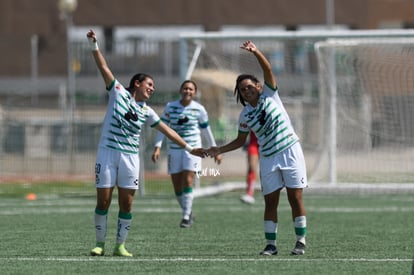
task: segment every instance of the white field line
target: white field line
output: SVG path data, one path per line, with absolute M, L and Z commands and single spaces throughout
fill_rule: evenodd
M 391 213 L 402 212 L 407 213 L 414 212 L 414 207 L 396 207 L 391 206 L 387 207 L 378 207 L 374 208 L 370 207 L 363 208 L 359 207 L 354 208 L 350 207 L 331 207 L 333 208 L 325 207 L 307 207 L 307 212 L 318 213 Z M 34 215 L 52 214 L 67 213 L 65 214 L 74 213 L 88 213 L 93 211 L 94 207 L 90 207 L 64 208 L 42 208 L 38 207 L 34 208 L 30 208 L 0 209 L 0 216 L 19 215 L 27 214 Z M 182 211 L 177 207 L 173 208 L 169 207 L 134 207 L 133 213 L 179 213 Z M 204 207 L 203 212 L 223 212 L 223 207 L 218 206 L 216 207 Z M 225 212 L 246 212 L 246 207 L 227 207 Z M 258 207 L 256 208 L 249 208 L 249 212 L 263 212 L 263 207 Z M 290 208 L 286 207 L 280 207 L 279 211 L 290 211 Z
M 333 259 L 325 258 L 321 259 L 303 258 L 304 257 L 296 258 L 287 258 L 271 257 L 257 258 L 259 257 L 251 258 L 218 258 L 220 257 L 212 258 L 194 258 L 190 257 L 186 258 L 185 257 L 165 258 L 129 258 L 107 257 L 92 257 L 86 256 L 84 257 L 0 257 L 0 262 L 6 261 L 21 262 L 42 262 L 46 261 L 53 262 L 178 262 L 176 261 L 183 262 L 243 262 L 247 261 L 254 262 L 270 261 L 281 262 L 395 262 L 412 262 L 414 259 L 386 258 L 382 259 L 358 258 L 331 258 Z
M 76 199 L 68 199 L 63 199 L 42 200 L 34 201 L 7 201 L 0 203 L 0 216 L 19 215 L 29 214 L 32 215 L 57 214 L 64 213 L 88 213 L 93 211 L 95 204 L 94 200 L 87 201 Z M 325 207 L 307 207 L 307 211 L 315 213 L 393 213 L 400 212 L 409 213 L 414 212 L 414 205 L 409 203 L 407 206 L 392 206 L 392 205 L 377 207 Z M 155 199 L 135 203 L 133 209 L 133 213 L 180 213 L 181 211 L 174 200 L 162 200 Z M 210 212 L 222 212 L 224 206 L 227 212 L 242 212 L 246 211 L 246 206 L 241 204 L 237 204 L 233 201 L 224 200 L 220 200 L 211 205 L 203 207 L 203 211 Z M 249 207 L 249 211 L 258 212 L 262 212 L 264 207 L 263 203 L 257 203 L 254 207 Z M 278 211 L 290 211 L 289 206 L 281 206 Z
M 310 182 L 308 188 L 304 189 L 305 192 L 316 193 L 341 193 L 345 191 L 353 193 L 381 193 L 414 193 L 414 183 L 388 183 L 380 184 L 358 183 L 340 183 L 332 185 L 333 184 L 324 183 Z M 208 196 L 236 190 L 243 190 L 246 186 L 246 182 L 222 182 L 222 183 L 215 185 L 204 187 L 198 189 L 194 189 L 194 198 Z M 260 185 L 256 185 L 254 189 L 260 190 Z

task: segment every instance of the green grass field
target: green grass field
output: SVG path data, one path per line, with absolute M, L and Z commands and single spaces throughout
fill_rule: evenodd
M 194 212 L 197 220 L 191 229 L 179 229 L 180 211 L 172 195 L 136 197 L 133 209 L 133 224 L 127 242 L 127 249 L 135 255 L 132 259 L 111 256 L 115 238 L 117 212 L 116 197 L 110 210 L 107 240 L 107 255 L 103 257 L 89 257 L 89 251 L 94 245 L 93 213 L 95 202 L 93 186 L 55 184 L 32 187 L 1 184 L 0 189 L 0 230 L 1 234 L 0 265 L 0 274 L 234 274 L 410 274 L 413 262 L 414 194 L 329 194 L 306 192 L 305 198 L 308 214 L 308 248 L 304 256 L 294 256 L 288 255 L 295 242 L 293 227 L 290 217 L 290 210 L 285 197 L 281 200 L 278 239 L 279 256 L 261 257 L 258 252 L 264 247 L 263 220 L 263 203 L 260 193 L 256 195 L 257 202 L 252 207 L 239 202 L 239 191 L 195 199 Z M 23 195 L 31 190 L 39 195 L 35 201 L 27 201 Z

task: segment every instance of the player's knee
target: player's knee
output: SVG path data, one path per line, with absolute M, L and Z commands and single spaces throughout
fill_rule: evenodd
M 108 209 L 111 203 L 111 200 L 110 199 L 100 198 L 100 200 L 99 198 L 97 202 L 97 206 L 96 208 L 103 211 Z

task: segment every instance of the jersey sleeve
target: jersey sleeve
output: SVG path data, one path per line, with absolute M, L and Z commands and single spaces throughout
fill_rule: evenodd
M 279 102 L 280 101 L 279 97 L 279 93 L 278 88 L 277 86 L 276 89 L 274 89 L 270 87 L 266 84 L 265 84 L 263 88 L 263 92 L 262 94 L 267 97 L 271 97 L 275 99 L 278 98 Z
M 147 121 L 150 126 L 150 127 L 154 127 L 160 123 L 160 117 L 158 115 L 151 107 L 147 106 L 148 110 L 148 116 Z
M 170 114 L 169 107 L 171 103 L 167 103 L 162 113 L 160 118 L 165 124 L 169 126 L 170 122 Z M 165 135 L 161 132 L 158 131 L 154 141 L 154 147 L 162 147 L 162 145 Z
M 215 139 L 212 132 L 210 127 L 208 126 L 205 128 L 201 128 L 201 132 L 203 135 L 205 139 L 210 147 L 215 146 L 213 147 L 217 146 L 215 140 Z
M 200 113 L 198 121 L 199 121 L 199 126 L 201 129 L 206 128 L 209 126 L 208 118 L 208 114 L 204 106 L 200 105 Z
M 106 87 L 106 89 L 108 92 L 112 90 L 114 90 L 112 89 L 116 86 L 114 85 L 119 83 L 117 79 L 114 79 L 109 86 Z

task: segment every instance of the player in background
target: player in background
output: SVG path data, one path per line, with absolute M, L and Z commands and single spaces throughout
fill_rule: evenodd
M 125 247 L 125 242 L 131 226 L 132 216 L 131 211 L 134 195 L 139 186 L 139 150 L 141 130 L 145 122 L 160 131 L 179 146 L 184 148 L 189 152 L 196 154 L 202 150 L 194 149 L 188 144 L 174 131 L 162 122 L 154 110 L 145 103 L 153 93 L 155 89 L 154 82 L 151 76 L 140 73 L 133 76 L 130 81 L 129 87 L 125 88 L 114 76 L 108 66 L 98 46 L 97 37 L 94 31 L 90 30 L 87 35 L 96 65 L 102 76 L 109 95 L 109 101 L 104 119 L 98 148 L 95 168 L 97 199 L 94 218 L 96 237 L 96 247 L 91 250 L 91 256 L 104 256 L 108 212 L 111 202 L 113 190 L 117 185 L 119 210 L 116 243 L 113 254 L 117 256 L 132 257 Z
M 190 80 L 185 80 L 180 87 L 180 91 L 181 99 L 167 103 L 161 116 L 161 120 L 173 129 L 189 144 L 194 147 L 198 148 L 202 146 L 201 133 L 210 146 L 217 146 L 208 122 L 208 114 L 204 106 L 194 100 L 197 92 L 197 86 L 195 82 Z M 179 146 L 168 140 L 168 174 L 170 174 L 176 198 L 182 210 L 182 219 L 180 223 L 180 227 L 185 228 L 191 227 L 193 220 L 192 212 L 193 198 L 193 189 L 196 173 L 201 170 L 201 158 L 190 154 Z M 154 163 L 158 161 L 162 144 L 164 137 L 163 133 L 158 133 L 155 140 L 154 149 L 152 159 Z M 221 159 L 221 155 L 217 155 L 214 161 L 220 165 Z
M 246 189 L 244 194 L 240 198 L 241 201 L 247 204 L 254 204 L 255 200 L 254 196 L 257 174 L 257 168 L 259 160 L 259 149 L 258 145 L 257 138 L 253 132 L 250 132 L 249 141 L 246 146 L 247 156 L 247 164 L 248 166 L 246 178 Z
M 269 62 L 252 41 L 245 41 L 240 48 L 253 54 L 257 60 L 263 72 L 264 78 L 264 86 L 255 76 L 248 74 L 239 75 L 236 81 L 235 94 L 237 99 L 244 107 L 239 117 L 238 134 L 236 139 L 225 145 L 211 148 L 206 151 L 208 155 L 213 156 L 234 150 L 244 145 L 249 131 L 253 131 L 257 137 L 259 145 L 260 176 L 262 192 L 265 201 L 264 218 L 264 233 L 266 245 L 260 255 L 274 255 L 278 253 L 276 242 L 278 225 L 278 206 L 281 189 L 286 188 L 287 196 L 291 209 L 293 224 L 296 236 L 296 242 L 291 254 L 296 255 L 301 255 L 305 253 L 306 241 L 306 212 L 302 197 L 303 189 L 307 186 L 306 165 L 299 139 L 294 131 L 288 115 L 280 99 L 276 80 Z

